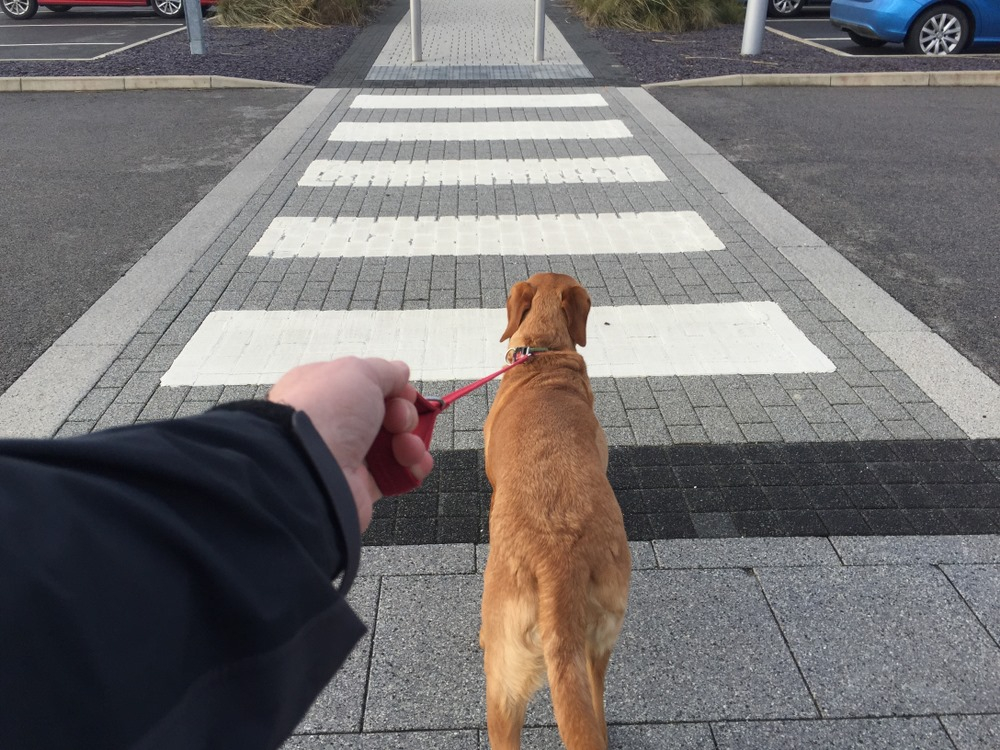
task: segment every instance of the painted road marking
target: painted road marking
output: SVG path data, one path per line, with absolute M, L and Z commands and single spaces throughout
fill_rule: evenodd
M 249 255 L 281 258 L 304 257 L 357 257 L 495 255 L 555 255 L 611 253 L 683 253 L 724 249 L 724 244 L 695 211 L 582 215 L 421 217 L 379 218 L 279 217 L 273 220 Z
M 598 121 L 530 121 L 508 122 L 340 122 L 334 129 L 329 137 L 330 141 L 354 142 L 413 141 L 497 141 L 625 139 L 633 136 L 621 120 L 602 120 Z
M 506 347 L 496 341 L 506 322 L 504 309 L 435 309 L 395 311 L 222 311 L 210 313 L 160 381 L 162 386 L 205 386 L 273 383 L 282 373 L 300 364 L 350 355 L 383 357 L 408 361 L 416 381 L 471 380 L 497 369 Z M 587 346 L 583 351 L 592 377 L 688 376 L 822 372 L 832 372 L 835 367 L 772 301 L 704 304 L 598 307 L 590 311 Z
M 490 159 L 398 161 L 365 161 L 315 160 L 308 167 L 298 184 L 302 186 L 326 187 L 341 186 L 384 186 L 389 187 L 415 185 L 424 186 L 460 185 L 618 183 L 667 181 L 666 177 L 649 155 L 616 157 L 494 160 Z
M 608 107 L 608 104 L 601 94 L 589 94 L 547 95 L 506 95 L 502 94 L 490 95 L 437 95 L 423 94 L 401 95 L 374 95 L 364 94 L 356 96 L 350 107 L 356 109 L 478 109 L 497 108 L 502 109 Z

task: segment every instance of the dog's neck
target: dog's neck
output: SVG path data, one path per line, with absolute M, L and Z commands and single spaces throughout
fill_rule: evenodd
M 525 357 L 537 354 L 551 351 L 548 347 L 526 346 L 518 346 L 508 349 L 505 355 L 505 360 L 508 364 L 512 364 L 516 361 Z

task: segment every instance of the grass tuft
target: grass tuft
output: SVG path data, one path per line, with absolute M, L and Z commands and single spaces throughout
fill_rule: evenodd
M 216 23 L 221 26 L 251 28 L 273 28 L 319 27 L 335 25 L 362 25 L 379 5 L 379 0 L 219 0 L 216 9 Z
M 724 25 L 742 22 L 746 6 L 739 0 L 569 0 L 571 4 L 589 26 L 617 28 L 638 31 L 665 31 L 673 33 L 714 28 Z

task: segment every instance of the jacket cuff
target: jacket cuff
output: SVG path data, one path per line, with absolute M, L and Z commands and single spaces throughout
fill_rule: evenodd
M 279 425 L 305 452 L 324 489 L 329 514 L 340 537 L 345 563 L 344 575 L 338 588 L 339 593 L 346 595 L 355 579 L 360 561 L 361 539 L 360 522 L 352 493 L 343 473 L 329 449 L 306 414 L 287 405 L 261 400 L 248 400 L 221 404 L 214 409 L 248 412 Z

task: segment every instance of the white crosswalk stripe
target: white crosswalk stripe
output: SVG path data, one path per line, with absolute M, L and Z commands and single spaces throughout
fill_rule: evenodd
M 598 108 L 610 106 L 600 94 L 557 94 L 553 95 L 539 94 L 448 94 L 444 95 L 422 94 L 362 94 L 355 97 L 350 107 L 354 109 L 534 109 Z
M 269 384 L 295 365 L 349 355 L 396 358 L 408 361 L 414 378 L 426 381 L 477 378 L 501 365 L 505 346 L 495 342 L 507 322 L 504 309 L 436 309 L 393 311 L 226 311 L 210 314 L 163 377 L 162 385 L 190 386 Z M 834 364 L 801 333 L 776 304 L 769 302 L 597 307 L 590 312 L 587 346 L 583 352 L 592 377 L 680 376 L 776 373 L 831 372 Z
M 399 187 L 415 185 L 426 186 L 465 185 L 523 184 L 631 183 L 666 181 L 666 177 L 652 158 L 645 156 L 539 159 L 496 159 L 397 161 L 370 161 L 316 160 L 310 163 L 298 185 L 318 187 L 355 186 L 363 187 L 372 186 Z
M 300 257 L 383 257 L 445 255 L 557 255 L 611 253 L 683 253 L 724 249 L 724 245 L 695 211 L 620 214 L 517 216 L 492 216 L 369 218 L 277 217 L 251 251 L 250 255 L 281 258 Z
M 330 141 L 354 142 L 413 141 L 490 141 L 618 139 L 631 138 L 632 134 L 621 120 L 602 120 L 598 121 L 542 121 L 506 122 L 341 122 L 334 129 L 329 137 Z

